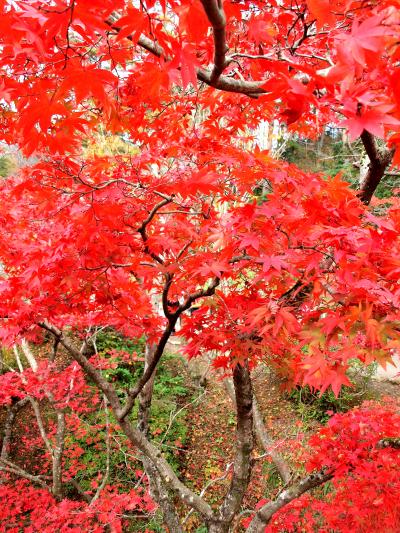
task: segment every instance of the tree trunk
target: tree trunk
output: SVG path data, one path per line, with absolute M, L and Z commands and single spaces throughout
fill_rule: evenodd
M 62 468 L 62 460 L 64 448 L 65 432 L 65 417 L 64 412 L 59 410 L 56 412 L 57 420 L 57 424 L 56 441 L 55 445 L 53 449 L 52 460 L 52 470 L 53 480 L 52 491 L 55 498 L 59 500 L 63 499 Z
M 141 454 L 141 460 L 145 471 L 149 480 L 150 492 L 153 499 L 159 504 L 162 511 L 164 521 L 171 533 L 184 533 L 174 504 L 173 499 L 164 485 L 160 476 L 153 464 L 144 454 Z M 142 390 L 139 396 L 138 428 L 147 438 L 149 433 L 149 425 L 156 370 L 153 374 Z M 145 351 L 145 359 L 144 372 L 146 371 L 155 353 L 156 346 L 146 342 Z
M 229 527 L 240 508 L 249 483 L 251 472 L 251 454 L 254 446 L 253 429 L 253 392 L 249 369 L 247 363 L 245 365 L 237 364 L 233 371 L 233 381 L 235 393 L 235 401 L 237 420 L 235 444 L 235 456 L 233 466 L 233 473 L 230 486 L 218 513 L 216 522 L 220 522 L 219 527 L 219 531 L 223 532 L 228 531 Z
M 154 386 L 154 382 L 156 374 L 156 369 L 143 388 L 139 396 L 138 425 L 138 429 L 148 437 L 149 425 L 149 420 Z M 146 341 L 145 350 L 145 354 L 144 373 L 147 370 L 154 355 L 156 347 L 155 345 L 151 345 Z
M 257 399 L 253 392 L 253 416 L 254 432 L 259 443 L 265 452 L 269 455 L 275 466 L 278 472 L 285 484 L 289 482 L 291 478 L 291 472 L 289 467 L 283 458 L 278 452 L 274 450 L 274 442 L 270 437 L 265 427 L 262 415 L 260 411 Z M 225 378 L 224 385 L 226 390 L 233 403 L 235 404 L 235 397 L 233 385 L 231 380 Z

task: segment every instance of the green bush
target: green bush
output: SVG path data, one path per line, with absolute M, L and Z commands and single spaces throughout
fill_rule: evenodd
M 114 350 L 126 351 L 130 353 L 136 352 L 143 355 L 145 346 L 145 340 L 143 337 L 136 339 L 126 337 L 112 328 L 108 327 L 101 330 L 96 334 L 96 340 L 95 338 L 96 347 L 99 353 L 105 353 Z

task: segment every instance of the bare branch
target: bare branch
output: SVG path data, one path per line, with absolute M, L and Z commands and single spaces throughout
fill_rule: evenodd
M 41 477 L 30 474 L 26 471 L 14 463 L 2 458 L 0 460 L 0 470 L 6 471 L 13 474 L 27 479 L 33 482 L 39 484 L 43 488 L 51 492 L 50 487 L 45 483 Z
M 54 338 L 53 347 L 52 351 L 49 357 L 50 362 L 54 362 L 56 358 L 59 344 L 59 340 L 58 338 Z
M 143 388 L 139 396 L 138 423 L 138 429 L 143 432 L 147 437 L 149 428 L 150 411 L 153 395 L 154 383 L 156 372 L 154 371 L 151 377 Z M 146 338 L 145 351 L 144 372 L 146 372 L 148 366 L 153 359 L 156 346 L 149 343 Z
M 53 448 L 48 438 L 45 430 L 43 421 L 37 401 L 33 398 L 29 396 L 29 400 L 31 404 L 35 414 L 40 435 L 51 457 L 53 456 Z
M 173 314 L 169 310 L 169 301 L 168 296 L 173 277 L 168 271 L 165 275 L 165 282 L 162 294 L 162 302 L 163 310 L 164 314 L 167 319 L 171 319 L 171 318 Z
M 127 411 L 124 415 L 118 396 L 114 387 L 104 379 L 100 372 L 94 367 L 82 353 L 73 346 L 60 329 L 45 320 L 38 325 L 48 331 L 58 338 L 63 346 L 79 364 L 86 373 L 96 384 L 105 395 L 110 403 L 112 409 L 122 429 L 132 444 L 136 447 L 151 461 L 158 472 L 166 489 L 171 490 L 179 497 L 182 502 L 198 511 L 206 521 L 211 521 L 214 515 L 212 508 L 199 496 L 182 483 L 166 460 L 162 456 L 161 451 L 154 446 L 139 430 L 134 429 L 130 421 L 126 419 Z M 161 355 L 164 348 L 159 347 Z M 177 319 L 179 315 L 173 315 Z
M 106 468 L 101 482 L 97 489 L 97 490 L 90 502 L 92 504 L 98 499 L 107 482 L 109 478 L 110 470 L 110 457 L 111 453 L 110 440 L 110 423 L 107 404 L 107 400 L 105 396 L 103 396 L 104 408 L 105 413 L 106 425 L 105 429 L 106 431 L 106 439 L 105 437 L 106 445 Z
M 147 245 L 148 238 L 147 234 L 146 229 L 148 225 L 152 220 L 156 214 L 162 207 L 166 205 L 172 201 L 172 197 L 165 198 L 153 207 L 148 216 L 137 229 L 141 236 L 144 244 L 144 251 L 149 255 L 156 261 L 161 264 L 163 264 L 163 260 L 156 254 L 150 250 L 148 244 Z
M 167 326 L 162 335 L 158 343 L 153 356 L 146 369 L 143 374 L 134 387 L 129 390 L 128 394 L 128 398 L 123 408 L 117 409 L 117 417 L 121 422 L 131 411 L 137 397 L 151 377 L 161 358 L 168 340 L 173 332 L 177 321 L 180 316 L 176 313 L 170 316 Z
M 189 309 L 194 302 L 198 299 L 212 295 L 220 282 L 220 278 L 215 277 L 207 288 L 200 289 L 191 294 L 187 298 L 178 308 L 174 313 L 170 313 L 167 308 L 167 312 L 168 323 L 155 349 L 153 357 L 145 371 L 134 387 L 129 390 L 128 394 L 128 398 L 124 407 L 118 411 L 117 415 L 120 420 L 124 419 L 131 411 L 134 405 L 135 400 L 151 377 L 163 354 L 166 345 L 175 328 L 178 319 L 183 312 Z M 168 302 L 163 302 L 164 307 L 168 305 Z M 169 287 L 170 281 L 168 281 L 168 289 Z M 166 298 L 168 293 L 166 290 Z
M 334 475 L 330 472 L 326 472 L 322 471 L 318 473 L 310 475 L 281 492 L 276 499 L 267 503 L 258 510 L 255 515 L 247 530 L 248 533 L 261 533 L 265 530 L 265 526 L 269 523 L 275 513 L 295 499 L 299 498 L 302 494 L 329 481 Z
M 203 488 L 200 493 L 200 496 L 204 496 L 204 495 L 210 487 L 215 485 L 225 480 L 227 477 L 229 473 L 232 466 L 232 463 L 228 463 L 225 468 L 225 472 L 222 476 L 215 478 L 214 478 L 207 482 L 205 486 Z M 191 509 L 184 518 L 183 520 L 183 524 L 185 524 L 189 518 L 193 513 L 193 509 Z
M 145 232 L 147 225 L 151 222 L 158 210 L 162 208 L 163 206 L 168 204 L 172 202 L 172 197 L 168 197 L 166 198 L 165 198 L 153 207 L 148 216 L 142 223 L 138 229 L 139 234 L 140 233 Z
M 189 309 L 194 302 L 198 299 L 205 297 L 210 296 L 214 294 L 216 289 L 220 283 L 220 277 L 215 277 L 207 288 L 200 289 L 189 295 L 185 301 L 179 307 L 176 313 L 178 316 L 183 312 Z
M 73 478 L 70 479 L 64 480 L 64 483 L 69 483 L 74 487 L 77 492 L 82 498 L 84 500 L 88 503 L 92 502 L 90 497 L 81 487 L 77 481 Z
M 264 94 L 268 94 L 266 90 L 263 87 L 265 80 L 261 81 L 254 81 L 240 80 L 230 77 L 221 75 L 216 81 L 213 81 L 211 73 L 207 70 L 202 68 L 197 68 L 197 77 L 199 81 L 201 81 L 214 88 L 223 91 L 244 94 L 248 96 L 255 97 Z
M 267 93 L 268 92 L 262 87 L 266 81 L 251 81 L 239 80 L 226 76 L 221 75 L 215 79 L 213 77 L 213 72 L 203 68 L 197 68 L 196 72 L 198 80 L 219 90 L 224 91 L 245 94 L 252 97 Z M 167 62 L 172 58 L 166 53 L 162 47 L 144 35 L 141 35 L 138 40 L 138 45 L 154 55 L 158 57 L 164 57 Z M 106 23 L 112 29 L 117 32 L 119 32 L 118 21 L 114 22 L 107 20 Z M 132 37 L 127 35 L 127 39 L 132 41 Z
M 133 428 L 131 423 L 125 418 L 120 421 L 120 425 L 131 442 L 135 446 L 150 460 L 158 472 L 166 490 L 172 490 L 179 498 L 183 503 L 193 508 L 202 515 L 204 520 L 209 521 L 213 519 L 214 515 L 213 511 L 209 504 L 182 483 L 166 460 L 162 456 L 161 451 L 152 444 L 140 431 Z
M 266 453 L 259 458 L 253 458 L 252 462 L 263 457 L 270 457 L 282 479 L 287 484 L 291 479 L 291 474 L 290 467 L 279 453 L 275 449 L 275 444 L 267 432 L 254 391 L 253 393 L 253 419 L 254 431 L 258 441 Z M 225 389 L 234 405 L 235 405 L 235 396 L 233 384 L 231 380 L 226 377 L 223 382 Z
M 0 454 L 0 458 L 7 460 L 8 458 L 11 440 L 13 426 L 17 413 L 27 404 L 29 400 L 28 398 L 24 398 L 9 406 L 8 405 L 6 419 L 4 425 L 4 430 L 2 444 Z
M 170 417 L 168 426 L 166 429 L 161 440 L 160 440 L 158 444 L 161 445 L 163 444 L 171 429 L 172 425 L 174 421 L 179 415 L 179 414 L 185 410 L 190 406 L 194 406 L 196 404 L 200 402 L 200 400 L 203 400 L 207 392 L 205 388 L 198 397 L 196 397 L 189 402 L 184 405 L 173 413 L 171 410 Z M 201 491 L 200 495 L 203 495 Z
M 167 526 L 169 531 L 175 533 L 183 533 L 183 531 L 175 505 L 163 483 L 161 478 L 157 470 L 151 462 L 143 455 L 142 455 L 141 459 L 149 479 L 150 489 L 151 495 L 155 501 L 159 504 L 162 511 L 164 521 Z M 190 512 L 194 512 L 192 508 Z
M 395 438 L 390 437 L 382 439 L 377 443 L 376 448 L 380 449 L 387 448 L 400 449 L 400 438 Z
M 57 409 L 57 421 L 56 440 L 55 445 L 53 449 L 52 460 L 52 474 L 53 482 L 52 491 L 55 497 L 59 500 L 61 500 L 63 495 L 62 484 L 62 460 L 64 448 L 65 431 L 66 427 L 65 422 L 65 415 L 63 411 Z
M 26 358 L 29 364 L 33 371 L 33 372 L 37 372 L 38 366 L 36 359 L 25 338 L 23 338 L 21 342 L 21 347 L 22 351 Z
M 158 502 L 162 511 L 164 521 L 170 531 L 178 533 L 183 533 L 180 523 L 180 520 L 173 501 L 164 485 L 159 473 L 153 463 L 142 453 L 140 457 L 149 480 L 150 490 L 153 499 Z M 151 377 L 143 388 L 139 396 L 138 422 L 136 427 L 146 436 L 148 435 L 151 404 L 152 400 L 155 375 L 154 371 Z M 153 360 L 155 346 L 151 345 L 146 339 L 145 354 L 145 361 L 144 372 L 146 371 L 149 364 Z
M 269 436 L 264 423 L 262 415 L 260 411 L 256 397 L 253 395 L 253 408 L 254 426 L 255 432 L 259 441 L 269 457 L 270 457 L 278 472 L 285 484 L 289 483 L 292 478 L 292 474 L 289 466 L 279 452 L 274 449 L 274 442 Z
M 23 374 L 24 370 L 19 354 L 18 349 L 16 345 L 14 345 L 13 348 L 13 350 L 15 358 L 19 371 L 21 375 L 21 381 L 24 383 L 26 383 L 26 379 L 24 375 Z

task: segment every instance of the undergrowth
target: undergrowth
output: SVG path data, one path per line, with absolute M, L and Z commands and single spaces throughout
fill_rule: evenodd
M 288 397 L 295 405 L 299 415 L 305 424 L 314 420 L 325 424 L 333 413 L 346 412 L 370 397 L 370 392 L 369 388 L 370 382 L 376 370 L 376 365 L 373 364 L 366 367 L 357 361 L 353 361 L 349 370 L 348 376 L 353 386 L 343 386 L 337 396 L 329 389 L 321 394 L 318 390 L 314 390 L 307 386 L 302 387 L 298 386 L 288 393 Z

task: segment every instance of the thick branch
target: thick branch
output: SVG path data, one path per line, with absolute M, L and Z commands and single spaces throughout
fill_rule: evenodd
M 377 147 L 376 141 L 373 135 L 364 129 L 361 136 L 364 147 L 370 161 L 367 174 L 359 189 L 358 196 L 362 202 L 367 205 L 369 204 L 375 191 L 382 179 L 387 168 L 391 163 L 394 151 L 385 149 L 381 150 Z
M 65 430 L 65 415 L 63 411 L 57 408 L 53 395 L 47 391 L 46 395 L 55 409 L 57 422 L 56 439 L 54 447 L 47 436 L 40 410 L 39 404 L 34 398 L 30 397 L 29 400 L 35 413 L 40 434 L 52 459 L 52 478 L 53 482 L 52 489 L 53 495 L 60 501 L 63 495 L 62 492 L 63 487 L 62 482 L 62 460 L 64 448 Z M 36 373 L 38 369 L 38 365 L 34 355 L 25 339 L 22 339 L 21 348 L 33 371 Z
M 103 399 L 104 405 L 105 418 L 106 422 L 105 428 L 106 436 L 105 434 L 106 448 L 106 466 L 105 471 L 103 475 L 102 480 L 96 491 L 95 495 L 93 497 L 90 502 L 92 504 L 98 499 L 101 493 L 104 489 L 109 479 L 110 473 L 110 458 L 111 454 L 110 437 L 110 424 L 107 400 L 104 395 Z
M 268 92 L 263 87 L 265 81 L 248 81 L 240 80 L 226 76 L 221 75 L 217 78 L 213 78 L 213 72 L 203 68 L 197 68 L 196 72 L 198 80 L 205 83 L 210 86 L 222 91 L 244 94 L 254 97 Z M 152 40 L 142 34 L 138 40 L 138 45 L 149 52 L 158 57 L 162 57 L 167 61 L 171 60 L 170 56 L 166 54 L 163 48 Z M 114 31 L 119 32 L 118 21 L 114 22 L 107 20 L 106 24 L 110 26 Z M 132 41 L 132 36 L 127 36 L 128 39 Z
M 47 436 L 40 410 L 38 402 L 33 398 L 29 396 L 29 400 L 31 404 L 35 414 L 40 435 L 51 457 L 53 456 L 53 448 Z
M 192 294 L 186 299 L 184 303 L 180 305 L 176 313 L 179 316 L 183 312 L 189 309 L 191 306 L 197 299 L 213 295 L 220 282 L 220 278 L 216 277 L 212 281 L 208 287 L 204 289 L 200 289 Z
M 153 357 L 142 376 L 133 388 L 130 389 L 128 393 L 128 398 L 125 405 L 117 414 L 119 420 L 124 419 L 131 411 L 135 402 L 135 400 L 151 377 L 163 354 L 166 345 L 175 328 L 178 319 L 182 313 L 190 308 L 193 302 L 200 298 L 209 296 L 214 294 L 216 288 L 220 282 L 220 278 L 214 278 L 210 285 L 205 289 L 200 289 L 189 296 L 178 308 L 176 312 L 172 314 L 168 313 L 168 324 L 161 337 L 160 340 L 155 349 Z
M 149 478 L 150 492 L 153 499 L 159 504 L 162 511 L 164 522 L 168 529 L 171 533 L 183 533 L 183 531 L 178 513 L 176 511 L 173 500 L 172 502 L 168 491 L 164 486 L 157 470 L 151 462 L 143 455 L 141 459 L 148 477 Z
M 163 354 L 166 345 L 174 329 L 179 316 L 178 314 L 173 314 L 169 319 L 168 324 L 162 335 L 156 348 L 152 359 L 149 363 L 143 374 L 134 387 L 129 390 L 128 394 L 128 398 L 123 408 L 117 411 L 117 416 L 120 421 L 124 419 L 131 411 L 135 402 L 135 400 L 151 377 Z
M 82 499 L 88 503 L 92 502 L 90 497 L 81 487 L 77 481 L 73 478 L 70 479 L 64 480 L 64 483 L 68 483 L 72 485 L 75 489 L 78 494 L 82 497 Z
M 163 484 L 162 480 L 157 470 L 151 461 L 142 453 L 140 458 L 142 462 L 148 478 L 149 479 L 150 491 L 153 498 L 160 506 L 163 515 L 163 519 L 169 530 L 178 533 L 183 533 L 178 514 L 167 490 Z M 137 427 L 145 436 L 148 436 L 150 412 L 153 393 L 154 383 L 156 372 L 153 372 L 152 376 L 143 388 L 139 396 L 138 424 Z M 145 352 L 145 361 L 144 372 L 145 372 L 154 355 L 155 346 L 146 341 Z
M 149 254 L 154 260 L 163 265 L 163 260 L 156 254 L 150 250 L 147 243 L 148 239 L 147 230 L 146 232 L 147 227 L 153 219 L 157 212 L 164 206 L 171 202 L 173 198 L 169 197 L 165 198 L 153 207 L 148 216 L 137 229 L 141 236 L 144 244 L 144 249 L 145 253 Z
M 64 449 L 65 433 L 66 426 L 65 423 L 65 415 L 63 411 L 59 410 L 57 412 L 57 425 L 55 446 L 54 447 L 52 457 L 53 457 L 52 466 L 52 474 L 53 482 L 52 491 L 54 496 L 59 500 L 61 500 L 63 495 L 62 474 L 62 461 Z
M 228 47 L 226 41 L 226 19 L 222 4 L 222 0 L 201 0 L 202 4 L 213 30 L 214 44 L 214 66 L 211 75 L 211 82 L 216 83 L 226 66 L 226 59 L 225 55 L 228 50 Z
M 7 409 L 7 413 L 6 420 L 4 425 L 4 429 L 2 445 L 0 454 L 0 458 L 7 460 L 9 453 L 12 434 L 12 430 L 17 413 L 27 404 L 29 400 L 28 398 L 24 398 L 11 405 Z
M 153 394 L 155 375 L 156 377 L 156 372 L 154 371 L 151 377 L 143 388 L 139 396 L 138 424 L 138 428 L 144 435 L 148 436 L 150 412 Z M 145 373 L 149 365 L 154 358 L 155 349 L 155 345 L 150 345 L 146 339 L 145 352 L 145 356 L 144 371 Z
M 165 275 L 165 281 L 164 288 L 162 294 L 162 302 L 163 310 L 164 314 L 167 319 L 171 319 L 173 315 L 174 314 L 169 311 L 169 307 L 170 303 L 168 297 L 170 287 L 172 282 L 173 276 L 173 275 L 167 272 Z
M 311 489 L 319 486 L 332 479 L 333 475 L 332 473 L 319 472 L 319 473 L 309 475 L 305 478 L 287 489 L 283 490 L 275 500 L 269 502 L 259 509 L 255 515 L 247 530 L 247 533 L 263 533 L 266 527 L 275 513 L 295 499 L 299 498 L 303 494 Z
M 33 353 L 32 352 L 25 338 L 23 338 L 21 342 L 21 347 L 24 354 L 29 364 L 33 371 L 34 372 L 36 372 L 38 368 L 38 365 Z
M 390 437 L 382 439 L 378 442 L 376 447 L 379 449 L 387 448 L 400 449 L 400 438 L 397 438 Z
M 22 477 L 40 485 L 43 489 L 44 488 L 50 492 L 50 488 L 41 478 L 41 477 L 30 474 L 16 464 L 9 461 L 5 459 L 0 459 L 0 470 L 3 470 L 18 476 Z
M 135 386 L 129 390 L 126 404 L 118 413 L 119 420 L 124 419 L 132 410 L 135 400 L 151 377 L 159 361 L 163 354 L 166 345 L 170 337 L 175 330 L 175 326 L 182 313 L 190 308 L 193 303 L 198 299 L 213 295 L 221 280 L 217 277 L 213 278 L 208 287 L 200 289 L 189 295 L 183 303 L 179 305 L 178 309 L 174 313 L 170 313 L 168 309 L 168 292 L 173 278 L 169 274 L 166 278 L 163 294 L 163 306 L 165 315 L 168 320 L 168 324 L 162 335 L 158 344 L 155 349 L 153 358 L 149 363 L 142 376 Z M 235 263 L 247 259 L 247 256 L 238 256 L 231 259 L 230 263 Z
M 142 223 L 138 229 L 139 233 L 146 230 L 147 225 L 150 223 L 158 211 L 165 205 L 166 205 L 172 201 L 172 198 L 168 197 L 169 198 L 165 198 L 153 207 L 148 216 Z
M 255 396 L 253 396 L 253 407 L 254 427 L 257 438 L 265 451 L 268 454 L 285 484 L 289 483 L 292 477 L 290 468 L 284 459 L 274 448 L 274 443 L 268 434 Z
M 201 514 L 204 520 L 209 521 L 213 519 L 213 512 L 211 508 L 202 498 L 192 491 L 181 482 L 168 463 L 163 457 L 160 450 L 153 445 L 139 430 L 134 429 L 129 420 L 125 418 L 119 421 L 121 427 L 132 444 L 138 448 L 152 463 L 159 474 L 165 489 L 173 491 L 179 498 L 182 502 L 191 507 Z

